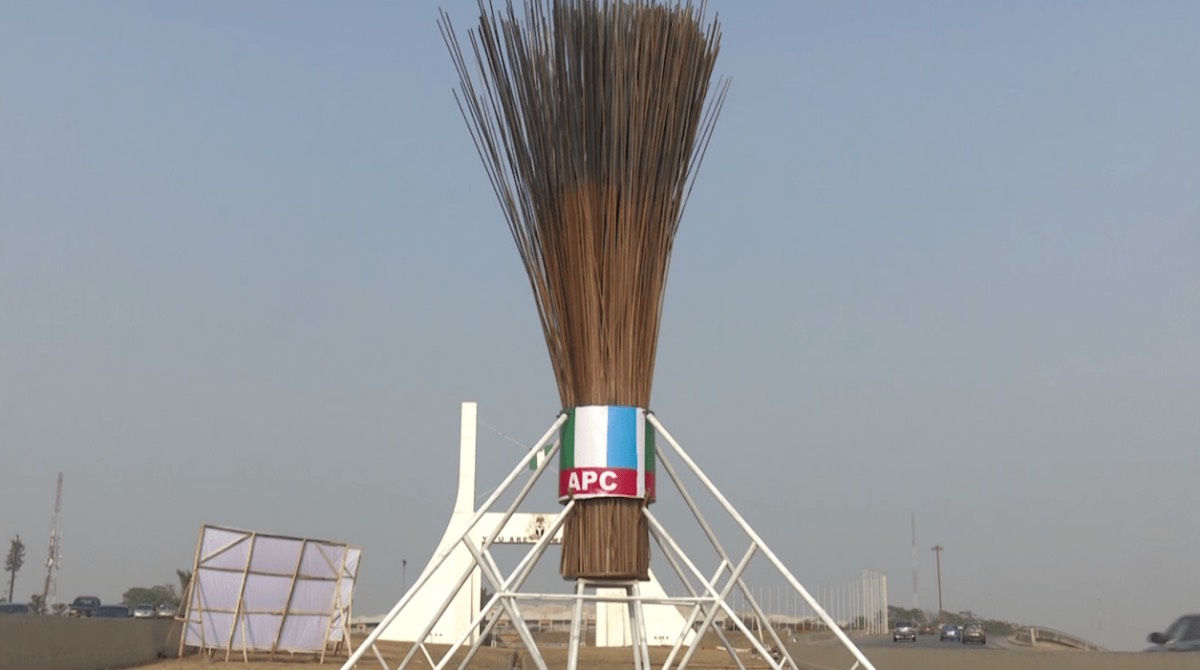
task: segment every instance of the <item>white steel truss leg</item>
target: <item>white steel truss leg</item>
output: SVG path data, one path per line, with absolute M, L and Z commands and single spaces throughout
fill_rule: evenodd
M 695 518 L 707 536 L 712 546 L 722 560 L 723 564 L 729 564 L 729 557 L 724 548 L 699 509 L 684 483 L 679 477 L 669 460 L 664 455 L 660 454 L 657 463 L 663 466 Z M 761 623 L 765 621 L 767 625 L 766 629 L 770 636 L 775 649 L 781 651 L 786 647 L 779 637 L 767 614 L 753 596 L 751 590 L 742 580 L 738 579 L 736 584 L 753 611 L 762 631 Z M 799 670 L 789 653 L 782 656 L 793 670 Z
M 743 578 L 753 557 L 761 553 L 855 658 L 853 669 L 876 670 L 827 612 L 785 566 L 652 414 L 646 418 L 674 453 L 751 541 L 744 554 L 736 563 L 719 540 L 661 446 L 656 447 L 657 460 L 695 518 L 718 557 L 718 565 L 711 578 L 704 574 L 647 506 L 642 508 L 652 537 L 688 593 L 683 597 L 645 597 L 638 583 L 576 579 L 574 593 L 524 593 L 521 589 L 576 503 L 571 499 L 512 572 L 504 577 L 491 552 L 491 547 L 555 456 L 559 445 L 554 443 L 503 514 L 481 543 L 471 531 L 508 491 L 528 465 L 550 442 L 566 419 L 562 414 L 473 515 L 456 541 L 442 548 L 410 589 L 346 661 L 341 670 L 351 670 L 369 649 L 385 670 L 390 670 L 376 643 L 380 635 L 461 544 L 472 560 L 440 607 L 434 608 L 428 624 L 395 670 L 404 670 L 420 652 L 431 669 L 443 670 L 468 640 L 472 641 L 457 668 L 465 670 L 504 614 L 516 631 L 537 670 L 549 670 L 532 633 L 522 616 L 518 600 L 567 601 L 573 604 L 566 670 L 578 670 L 586 625 L 583 616 L 585 602 L 622 602 L 629 616 L 634 670 L 651 670 L 646 604 L 690 606 L 690 612 L 661 669 L 684 670 L 699 648 L 701 638 L 711 629 L 721 640 L 739 670 L 747 668 L 720 626 L 715 626 L 718 614 L 724 614 L 727 623 L 743 633 L 755 652 L 775 670 L 800 670 L 795 660 Z M 496 592 L 440 658 L 434 659 L 425 643 L 435 625 L 473 574 L 481 574 Z M 740 593 L 761 626 L 757 637 L 728 600 L 735 591 Z M 587 593 L 588 588 L 605 588 L 604 592 Z M 695 643 L 685 644 L 693 628 Z M 624 588 L 623 596 L 607 589 Z
M 656 542 L 662 551 L 664 556 L 690 595 L 697 599 L 697 603 L 693 606 L 684 630 L 676 641 L 663 664 L 662 670 L 670 670 L 674 661 L 685 641 L 686 630 L 694 630 L 699 616 L 706 613 L 712 608 L 707 608 L 700 603 L 698 594 L 676 559 L 666 548 L 656 535 Z M 736 653 L 733 646 L 719 625 L 711 629 L 718 637 L 734 663 L 738 666 L 739 670 L 747 670 L 741 659 Z M 723 559 L 710 583 L 716 580 L 729 564 L 727 560 Z
M 630 628 L 633 656 L 633 670 L 650 670 L 648 660 L 643 658 L 642 651 L 648 649 L 644 637 L 644 623 L 639 615 L 639 603 L 634 599 L 636 592 L 634 585 L 628 583 L 624 589 L 628 599 L 626 604 L 627 614 L 630 624 Z
M 715 599 L 716 607 L 707 613 L 697 633 L 698 639 L 713 627 L 718 607 L 746 637 L 748 641 L 765 660 L 770 661 L 770 655 L 739 615 L 728 605 L 727 598 L 757 551 L 757 547 L 752 544 L 733 572 L 732 577 L 718 594 L 714 585 L 707 582 L 696 567 L 675 541 L 668 535 L 655 517 L 645 508 L 644 514 L 649 522 L 651 531 L 660 542 L 665 541 L 667 547 L 679 557 L 693 575 Z M 692 645 L 685 653 L 679 667 L 684 669 L 700 645 Z
M 763 553 L 829 628 L 860 665 L 868 670 L 876 669 L 829 615 L 801 584 L 730 503 L 662 425 L 654 415 L 648 413 L 647 420 L 675 451 L 682 461 L 686 464 L 720 504 Z
M 641 670 L 650 670 L 649 645 L 647 634 L 645 615 L 639 582 L 633 582 L 627 589 L 631 599 L 630 603 L 631 611 L 630 619 L 632 635 L 634 642 L 635 666 L 640 659 Z
M 342 666 L 341 670 L 350 670 L 369 648 L 374 650 L 376 641 L 391 622 L 395 619 L 416 593 L 448 558 L 456 547 L 452 546 L 435 556 L 427 570 L 418 579 L 409 590 L 360 645 Z M 542 437 L 479 508 L 467 524 L 468 530 L 474 527 L 522 473 L 530 462 L 553 438 L 555 434 L 567 418 L 565 414 L 561 414 Z M 546 458 L 540 465 L 531 480 L 535 480 L 548 465 L 552 459 Z M 423 646 L 423 639 L 419 644 Z
M 584 628 L 583 611 L 585 584 L 584 579 L 576 579 L 576 597 L 573 609 L 572 628 L 570 632 L 568 656 L 568 670 L 577 670 L 578 666 L 579 649 Z
M 503 598 L 514 598 L 517 589 L 521 588 L 539 559 L 544 553 L 555 534 L 564 522 L 575 501 L 572 500 L 554 520 L 542 537 L 516 567 L 510 577 L 497 587 L 491 599 L 449 650 L 447 657 L 451 655 L 465 642 L 471 631 L 476 629 L 487 617 L 487 622 L 477 642 L 469 650 L 460 667 L 463 670 L 479 649 L 479 643 L 489 635 L 499 621 L 499 617 L 490 615 Z M 512 621 L 513 626 L 528 629 L 523 619 Z

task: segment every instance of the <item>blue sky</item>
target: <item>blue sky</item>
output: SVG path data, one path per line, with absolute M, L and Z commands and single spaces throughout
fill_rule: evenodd
M 892 603 L 912 604 L 909 514 L 918 516 L 920 604 L 936 603 L 931 545 L 942 544 L 945 607 L 1064 629 L 1117 649 L 1132 649 L 1194 604 L 1185 579 L 1195 558 L 1200 387 L 1200 104 L 1194 2 L 823 3 L 711 2 L 725 29 L 717 69 L 734 83 L 682 224 L 667 294 L 652 408 L 806 584 L 853 579 L 863 567 L 887 572 Z M 0 6 L 0 538 L 21 534 L 29 549 L 17 597 L 40 590 L 56 472 L 65 472 L 61 598 L 87 592 L 115 601 L 128 586 L 170 582 L 192 560 L 198 526 L 209 523 L 354 542 L 365 549 L 358 613 L 383 612 L 399 597 L 400 557 L 419 566 L 432 551 L 452 505 L 459 402 L 475 399 L 487 425 L 530 445 L 560 407 L 527 282 L 451 94 L 455 79 L 430 3 L 30 2 Z M 480 490 L 520 453 L 510 442 L 482 428 Z M 474 2 L 444 2 L 460 34 L 474 23 Z

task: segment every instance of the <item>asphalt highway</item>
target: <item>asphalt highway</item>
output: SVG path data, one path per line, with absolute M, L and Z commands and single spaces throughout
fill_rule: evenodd
M 929 650 L 939 649 L 946 650 L 972 649 L 977 650 L 995 650 L 1001 648 L 1013 649 L 1020 648 L 1010 644 L 1004 638 L 989 637 L 985 645 L 980 645 L 976 643 L 963 644 L 956 640 L 941 642 L 938 635 L 919 635 L 916 642 L 905 641 L 893 642 L 891 635 L 886 636 L 874 636 L 855 639 L 857 643 L 866 648 L 893 647 L 899 650 L 910 648 Z
M 893 642 L 890 636 L 854 637 L 855 644 L 877 670 L 1034 670 L 1196 670 L 1200 666 L 1192 654 L 1068 651 L 1033 649 L 1012 644 L 1004 636 L 990 636 L 986 645 L 940 642 L 936 635 L 919 636 L 917 642 Z M 855 658 L 835 640 L 792 641 L 787 647 L 803 670 L 845 670 L 853 666 Z

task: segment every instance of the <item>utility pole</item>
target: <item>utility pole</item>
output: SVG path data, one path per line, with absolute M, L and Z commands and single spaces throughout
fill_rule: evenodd
M 935 552 L 937 571 L 938 597 L 939 599 L 939 623 L 944 623 L 944 612 L 942 598 L 942 592 L 940 570 L 940 554 L 944 549 L 941 545 L 936 545 L 930 549 Z

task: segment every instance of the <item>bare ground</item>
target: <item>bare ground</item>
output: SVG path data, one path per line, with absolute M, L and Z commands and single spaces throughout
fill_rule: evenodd
M 338 653 L 329 652 L 322 667 L 314 656 L 277 654 L 273 660 L 266 654 L 249 654 L 244 661 L 241 653 L 230 654 L 231 668 L 244 668 L 251 670 L 286 668 L 297 670 L 302 666 L 336 668 L 346 661 L 347 653 L 343 650 Z M 579 667 L 591 670 L 626 670 L 632 667 L 631 648 L 581 648 Z M 532 670 L 535 666 L 525 658 L 522 650 L 516 648 L 483 647 L 469 665 L 472 670 L 509 670 L 516 658 L 525 670 Z M 699 670 L 734 669 L 738 668 L 727 651 L 719 647 L 719 641 L 714 638 L 705 640 L 688 665 Z M 139 667 L 149 670 L 217 670 L 225 661 L 225 653 L 210 657 L 206 655 L 191 655 L 183 658 L 167 659 Z M 542 653 L 549 667 L 560 668 L 567 666 L 566 634 L 547 634 L 539 636 Z M 379 642 L 377 646 L 391 669 L 396 667 L 411 646 L 407 643 Z M 748 670 L 762 670 L 771 666 L 743 650 L 740 655 Z M 650 653 L 652 666 L 660 667 L 669 652 L 669 648 L 652 648 Z M 369 651 L 355 666 L 364 670 L 382 668 Z M 408 667 L 414 670 L 429 670 L 431 666 L 420 652 Z M 446 646 L 430 645 L 429 650 L 436 660 L 445 652 Z M 449 667 L 455 667 L 466 653 L 460 650 Z M 732 646 L 741 647 L 739 641 L 735 639 Z
M 871 647 L 864 650 L 877 670 L 1073 670 L 1196 670 L 1200 667 L 1193 655 L 1101 652 L 1049 652 L 1043 653 L 982 649 L 911 649 L 907 647 Z M 169 659 L 142 666 L 148 670 L 247 670 L 319 668 L 339 668 L 348 655 L 343 651 L 340 655 L 330 654 L 321 666 L 311 654 L 292 657 L 281 655 L 274 660 L 264 655 L 252 655 L 246 663 L 238 653 L 226 665 L 223 653 L 214 658 L 194 655 L 183 659 Z M 788 645 L 801 670 L 846 670 L 854 665 L 854 659 L 834 642 L 809 637 Z M 580 667 L 584 670 L 628 670 L 633 667 L 630 648 L 604 649 L 589 647 L 581 650 Z M 706 640 L 688 666 L 699 670 L 732 669 L 737 667 L 727 652 Z M 483 648 L 471 664 L 471 670 L 510 670 L 516 650 L 511 648 Z M 549 668 L 565 668 L 567 649 L 547 640 L 542 650 Z M 395 668 L 409 647 L 402 643 L 379 643 L 389 668 Z M 738 655 L 748 670 L 765 670 L 769 665 L 744 651 Z M 652 667 L 660 668 L 668 651 L 664 647 L 651 650 Z M 382 666 L 369 654 L 356 665 L 359 670 L 376 670 Z M 427 670 L 431 666 L 419 656 L 409 667 Z M 534 665 L 525 658 L 521 670 L 533 670 Z M 742 647 L 739 641 L 733 640 L 734 647 Z M 433 647 L 434 653 L 445 650 Z

